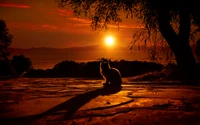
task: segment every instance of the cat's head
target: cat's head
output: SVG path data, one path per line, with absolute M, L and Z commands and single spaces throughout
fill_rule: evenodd
M 100 65 L 101 69 L 110 69 L 109 59 L 108 61 L 108 59 L 103 59 L 100 61 Z

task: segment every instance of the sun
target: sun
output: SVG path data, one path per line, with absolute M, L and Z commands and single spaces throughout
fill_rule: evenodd
M 111 47 L 112 46 L 113 46 L 115 41 L 113 37 L 111 36 L 107 36 L 105 39 L 105 43 L 106 45 Z

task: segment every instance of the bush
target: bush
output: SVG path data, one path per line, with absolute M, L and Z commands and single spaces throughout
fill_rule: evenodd
M 17 55 L 19 56 L 16 55 L 14 56 L 13 57 L 11 61 L 12 64 L 17 74 L 20 75 L 24 72 L 31 68 L 32 64 L 31 60 L 28 58 L 27 58 L 23 55 Z

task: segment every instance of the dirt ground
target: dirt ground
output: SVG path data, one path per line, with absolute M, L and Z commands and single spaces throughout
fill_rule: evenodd
M 200 86 L 195 85 L 182 85 L 175 82 L 166 81 L 162 83 L 158 82 L 138 82 L 130 81 L 127 79 L 123 79 L 124 82 L 122 88 L 114 87 L 103 88 L 102 84 L 103 80 L 82 79 L 68 78 L 17 78 L 19 79 L 5 80 L 0 80 L 0 125 L 75 125 L 152 125 L 200 125 Z

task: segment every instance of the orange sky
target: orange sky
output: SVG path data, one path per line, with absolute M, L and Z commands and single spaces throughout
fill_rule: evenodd
M 103 45 L 104 38 L 108 35 L 113 35 L 115 38 L 118 46 L 128 46 L 132 39 L 133 30 L 138 27 L 133 19 L 124 19 L 119 29 L 114 25 L 110 25 L 110 30 L 106 31 L 96 32 L 92 31 L 90 25 L 91 21 L 87 19 L 82 18 L 78 18 L 74 16 L 72 10 L 63 10 L 57 7 L 55 0 L 0 0 L 0 15 L 1 19 L 5 20 L 9 29 L 10 33 L 14 35 L 13 41 L 11 46 L 14 47 L 20 48 L 43 47 L 64 48 L 80 46 Z

